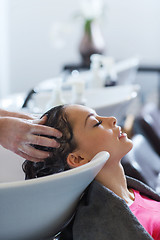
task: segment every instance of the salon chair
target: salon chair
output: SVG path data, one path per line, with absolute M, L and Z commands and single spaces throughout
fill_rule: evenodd
M 54 239 L 55 234 L 59 233 L 72 219 L 78 202 L 81 197 L 83 192 L 101 169 L 109 157 L 108 152 L 100 152 L 90 162 L 77 168 L 72 169 L 67 171 L 44 177 L 25 181 L 18 181 L 14 182 L 0 183 L 0 239 L 5 240 L 49 240 Z M 58 235 L 55 239 L 59 239 Z
M 136 134 L 137 130 L 143 134 L 148 140 L 152 146 L 159 156 L 160 156 L 160 109 L 158 109 L 158 107 L 153 104 L 147 104 L 142 111 L 142 112 L 140 117 L 136 119 L 134 126 L 134 131 Z
M 141 134 L 137 134 L 132 138 L 133 144 L 133 148 L 122 160 L 122 164 L 124 168 L 125 172 L 125 174 L 129 176 L 137 179 L 143 182 L 154 189 L 155 190 L 159 189 L 159 183 L 160 163 L 160 158 L 157 153 L 156 153 L 148 140 Z

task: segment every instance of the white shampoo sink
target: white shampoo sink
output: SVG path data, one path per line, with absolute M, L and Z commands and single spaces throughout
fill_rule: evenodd
M 104 165 L 109 157 L 108 152 L 100 152 L 93 158 L 91 162 L 77 168 L 56 174 L 36 179 L 16 181 L 5 183 L 0 183 L 0 240 L 40 240 L 52 237 L 57 233 L 72 216 L 81 195 L 85 189 L 91 182 Z M 9 165 L 6 173 L 13 175 L 14 170 L 16 174 L 16 169 L 12 169 Z M 1 163 L 1 169 L 3 169 L 3 165 Z M 13 161 L 16 159 L 9 159 Z

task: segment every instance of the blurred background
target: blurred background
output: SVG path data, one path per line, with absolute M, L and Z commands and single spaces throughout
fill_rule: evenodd
M 23 111 L 40 115 L 53 106 L 68 102 L 84 104 L 95 109 L 99 115 L 110 116 L 115 116 L 122 128 L 132 140 L 134 147 L 122 160 L 126 175 L 139 179 L 150 186 L 160 194 L 160 0 L 154 0 L 62 0 L 0 0 L 0 108 L 17 111 Z M 0 146 L 1 163 L 0 174 L 0 182 L 9 182 L 25 179 L 22 170 L 22 159 Z
M 81 10 L 81 1 L 75 0 L 0 0 L 0 96 L 1 98 L 9 94 L 20 92 L 25 92 L 29 90 L 45 79 L 56 77 L 61 74 L 64 66 L 68 64 L 79 64 L 81 60 L 79 50 L 79 46 L 84 30 L 84 19 L 79 17 Z M 160 8 L 160 2 L 157 0 L 131 0 L 129 1 L 125 0 L 121 1 L 115 0 L 105 0 L 104 15 L 100 25 L 103 36 L 105 47 L 105 54 L 113 57 L 116 59 L 122 59 L 134 56 L 139 56 L 141 60 L 141 64 L 158 65 L 160 62 L 160 16 L 159 12 Z M 150 91 L 150 87 L 149 82 L 152 81 L 152 88 L 157 85 L 158 78 L 156 73 L 147 73 L 147 77 L 144 73 L 139 76 L 139 83 L 142 84 L 146 91 Z

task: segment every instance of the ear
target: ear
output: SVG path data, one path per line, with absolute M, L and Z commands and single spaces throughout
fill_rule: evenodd
M 76 153 L 70 153 L 67 158 L 67 162 L 68 164 L 71 168 L 75 168 L 79 166 L 83 165 L 89 162 L 86 158 L 75 152 Z

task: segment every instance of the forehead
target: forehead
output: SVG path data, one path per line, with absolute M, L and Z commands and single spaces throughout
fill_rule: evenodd
M 95 114 L 95 111 L 92 109 L 88 107 L 80 105 L 70 105 L 66 107 L 66 110 L 65 110 L 69 120 L 73 123 L 79 121 L 85 120 L 85 119 L 88 115 L 88 114 L 92 113 Z

